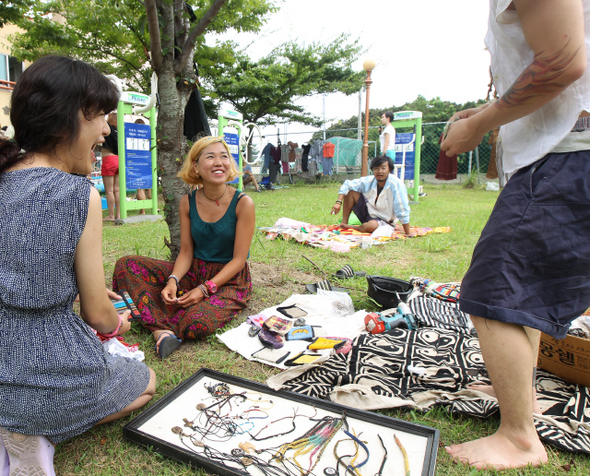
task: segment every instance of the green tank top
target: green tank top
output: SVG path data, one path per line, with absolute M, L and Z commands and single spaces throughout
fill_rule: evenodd
M 201 219 L 198 213 L 195 200 L 196 190 L 189 193 L 189 215 L 191 227 L 191 233 L 194 244 L 194 257 L 201 260 L 212 262 L 227 263 L 233 259 L 236 226 L 237 222 L 236 207 L 239 200 L 243 195 L 242 191 L 237 190 L 224 216 L 215 222 L 206 222 Z

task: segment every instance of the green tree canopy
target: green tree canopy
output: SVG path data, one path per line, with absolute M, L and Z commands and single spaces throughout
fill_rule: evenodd
M 27 0 L 18 0 L 18 14 L 13 13 L 9 21 L 24 29 L 26 33 L 14 35 L 12 55 L 22 60 L 33 61 L 46 54 L 60 54 L 77 58 L 91 63 L 106 74 L 114 74 L 127 82 L 129 88 L 149 94 L 152 69 L 150 59 L 150 39 L 147 21 L 146 5 L 154 2 L 111 0 L 49 0 L 42 2 Z M 231 0 L 207 24 L 207 33 L 219 33 L 232 29 L 237 32 L 256 32 L 264 23 L 266 14 L 276 11 L 272 0 Z M 172 1 L 157 1 L 156 4 L 174 8 L 175 12 L 172 19 L 180 30 L 197 23 L 212 4 L 212 0 Z M 192 39 L 194 46 L 194 58 L 186 58 L 197 63 L 221 60 L 230 61 L 226 44 L 222 43 L 213 47 L 206 45 L 203 34 Z M 159 49 L 165 54 L 170 53 L 176 57 L 183 52 L 178 38 L 170 37 L 166 32 L 160 39 L 173 43 Z M 0 18 L 5 7 L 0 4 Z M 158 7 L 161 13 L 166 10 Z
M 9 0 L 7 1 L 3 0 L 0 4 L 0 28 L 4 26 L 6 23 L 17 24 L 23 17 L 25 12 L 29 11 L 28 10 L 34 2 L 33 0 Z
M 237 52 L 230 63 L 203 64 L 200 69 L 210 96 L 216 100 L 228 102 L 249 121 L 263 126 L 280 122 L 296 122 L 318 126 L 322 123 L 320 118 L 307 113 L 304 108 L 295 104 L 298 99 L 324 93 L 341 92 L 347 95 L 358 92 L 362 85 L 364 73 L 353 70 L 351 66 L 361 52 L 358 40 L 351 41 L 348 35 L 343 34 L 327 45 L 313 43 L 308 46 L 301 46 L 293 42 L 287 42 L 277 47 L 269 54 L 258 61 L 253 61 L 242 52 Z
M 237 31 L 258 31 L 266 20 L 266 14 L 276 11 L 275 0 L 152 0 L 134 1 L 112 0 L 48 0 L 35 3 L 25 16 L 24 2 L 15 23 L 27 31 L 14 39 L 14 56 L 33 61 L 44 54 L 57 53 L 85 60 L 95 65 L 105 73 L 111 73 L 126 81 L 128 88 L 148 92 L 152 71 L 157 73 L 159 100 L 157 134 L 158 154 L 161 182 L 164 193 L 166 219 L 170 232 L 171 259 L 175 259 L 180 249 L 180 227 L 178 213 L 180 199 L 186 192 L 186 186 L 176 177 L 188 148 L 187 139 L 182 135 L 186 103 L 190 95 L 199 84 L 194 64 L 202 57 L 224 56 L 223 47 L 209 47 L 205 46 L 204 34 L 208 32 Z M 57 13 L 66 20 L 60 22 Z

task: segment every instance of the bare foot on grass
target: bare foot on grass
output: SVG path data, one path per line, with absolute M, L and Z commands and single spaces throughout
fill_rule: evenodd
M 499 471 L 515 468 L 521 468 L 529 466 L 538 467 L 548 461 L 546 450 L 536 435 L 532 441 L 523 441 L 518 445 L 498 431 L 493 435 L 461 444 L 445 447 L 446 452 L 452 456 L 454 461 L 481 470 L 494 468 Z

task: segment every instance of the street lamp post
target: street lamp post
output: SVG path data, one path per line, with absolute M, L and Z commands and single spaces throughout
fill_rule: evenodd
M 365 80 L 366 98 L 365 123 L 363 144 L 362 151 L 361 176 L 368 176 L 368 139 L 369 117 L 369 97 L 370 85 L 372 84 L 371 75 L 372 70 L 375 68 L 375 60 L 368 59 L 363 62 L 363 69 L 368 73 Z

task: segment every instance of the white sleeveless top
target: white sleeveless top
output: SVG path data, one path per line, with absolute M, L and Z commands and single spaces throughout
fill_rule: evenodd
M 555 149 L 566 137 L 573 127 L 579 115 L 583 110 L 590 111 L 590 0 L 583 0 L 586 46 L 586 51 L 588 58 L 588 66 L 583 76 L 545 106 L 529 115 L 503 126 L 500 131 L 503 153 L 504 172 L 510 174 L 521 168 L 533 163 Z M 485 43 L 491 55 L 491 64 L 494 86 L 501 97 L 534 59 L 534 53 L 527 43 L 516 11 L 507 9 L 513 0 L 490 0 L 489 28 L 485 39 Z M 589 145 L 583 149 L 590 149 Z

